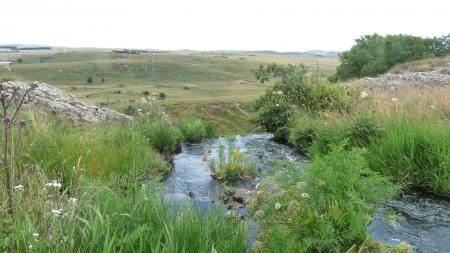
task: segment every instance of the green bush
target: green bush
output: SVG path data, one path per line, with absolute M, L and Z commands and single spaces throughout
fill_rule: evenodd
M 333 81 L 350 79 L 355 77 L 372 76 L 384 73 L 398 63 L 403 63 L 409 61 L 421 59 L 434 56 L 443 56 L 450 53 L 450 35 L 445 35 L 438 38 L 424 38 L 408 35 L 391 35 L 383 36 L 376 34 L 371 35 L 366 35 L 356 40 L 356 44 L 348 51 L 343 52 L 339 55 L 341 63 L 337 68 L 335 76 L 329 79 Z
M 194 117 L 190 117 L 183 120 L 182 121 L 180 125 L 180 129 L 182 133 L 185 140 L 189 142 L 199 142 L 206 138 L 214 136 L 215 132 L 215 129 L 213 125 L 209 123 L 205 123 L 202 119 Z
M 277 139 L 283 141 L 287 140 L 289 118 L 293 115 L 296 110 L 304 110 L 313 112 L 318 111 L 349 111 L 356 102 L 359 88 L 346 86 L 338 84 L 333 85 L 310 78 L 306 73 L 304 66 L 295 67 L 291 65 L 282 65 L 272 64 L 265 68 L 261 66 L 256 75 L 258 79 L 264 82 L 273 77 L 281 78 L 281 81 L 272 87 L 267 89 L 265 94 L 255 101 L 254 107 L 255 113 L 254 117 L 257 123 L 261 124 L 266 130 L 275 133 Z
M 372 169 L 384 174 L 391 176 L 399 182 L 412 184 L 435 192 L 450 193 L 450 126 L 446 123 L 416 122 L 402 118 L 386 123 L 386 128 L 384 136 L 370 146 L 369 151 L 368 158 Z
M 260 230 L 255 248 L 255 252 L 282 252 L 306 252 L 345 252 L 355 244 L 360 245 L 366 240 L 368 235 L 366 229 L 368 223 L 376 210 L 386 199 L 394 196 L 398 189 L 385 178 L 369 170 L 361 149 L 346 151 L 341 147 L 335 145 L 328 154 L 313 161 L 312 165 L 305 168 L 301 175 L 293 166 L 286 166 L 273 177 L 262 183 L 260 192 L 254 201 L 250 204 L 251 212 L 260 222 Z M 283 194 L 269 193 L 278 187 Z
M 145 134 L 149 139 L 151 144 L 161 152 L 165 154 L 170 154 L 176 151 L 179 147 L 182 137 L 180 131 L 167 120 L 163 119 L 153 119 L 148 125 L 145 129 Z

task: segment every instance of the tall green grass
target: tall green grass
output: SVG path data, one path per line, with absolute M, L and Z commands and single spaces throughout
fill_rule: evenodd
M 180 123 L 180 129 L 183 134 L 184 139 L 189 142 L 199 142 L 205 138 L 210 137 L 212 137 L 215 133 L 214 127 L 209 123 L 204 122 L 202 119 L 194 117 L 190 117 L 185 119 Z
M 213 209 L 206 215 L 194 207 L 182 206 L 175 206 L 165 203 L 153 187 L 142 185 L 129 186 L 128 190 L 119 192 L 102 181 L 94 183 L 86 183 L 82 185 L 76 202 L 70 201 L 66 193 L 58 193 L 49 189 L 42 191 L 43 185 L 35 184 L 27 184 L 23 190 L 16 194 L 17 207 L 15 219 L 11 223 L 12 236 L 6 245 L 0 245 L 0 249 L 10 252 L 108 252 L 202 252 L 206 253 L 215 252 L 246 252 L 246 227 L 237 220 L 224 219 L 220 209 Z M 61 209 L 61 214 L 55 215 L 51 210 Z
M 101 124 L 80 124 L 70 123 L 51 118 L 34 115 L 30 115 L 29 125 L 23 137 L 22 143 L 21 160 L 23 164 L 32 164 L 44 170 L 48 176 L 63 178 L 70 181 L 74 166 L 82 168 L 86 176 L 103 178 L 115 175 L 127 175 L 134 167 L 139 174 L 145 174 L 147 178 L 157 179 L 169 171 L 168 163 L 163 162 L 160 155 L 153 149 L 148 140 L 141 130 L 144 126 L 137 122 L 130 124 L 115 123 Z
M 180 131 L 168 120 L 163 118 L 154 118 L 152 119 L 147 119 L 147 124 L 145 124 L 143 128 L 145 136 L 149 138 L 151 144 L 157 149 L 164 154 L 169 155 L 176 151 L 179 147 L 180 143 L 182 139 L 182 135 Z
M 411 121 L 405 118 L 394 119 L 386 123 L 386 131 L 384 136 L 370 146 L 368 156 L 371 168 L 382 173 L 389 175 L 396 179 L 397 181 L 421 187 L 437 192 L 450 193 L 450 126 L 448 123 Z

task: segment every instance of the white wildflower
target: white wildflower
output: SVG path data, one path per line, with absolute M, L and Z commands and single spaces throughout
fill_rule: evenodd
M 23 185 L 19 185 L 21 184 L 18 185 L 13 188 L 18 191 L 22 190 L 23 189 Z
M 138 111 L 136 112 L 142 112 L 142 109 L 140 108 L 136 110 Z
M 274 106 L 279 107 L 279 104 L 278 103 Z
M 436 110 L 436 106 L 432 105 L 429 107 L 434 110 L 435 108 Z
M 277 91 L 276 94 L 279 95 L 283 95 L 283 92 L 281 91 Z
M 34 233 L 31 235 L 35 238 L 38 238 L 39 236 L 39 234 L 38 233 Z
M 369 96 L 369 94 L 367 92 L 363 91 L 360 93 L 360 98 L 364 99 L 365 98 Z
M 58 182 L 55 180 L 54 180 L 50 183 L 46 183 L 45 186 L 49 187 L 60 188 L 62 187 L 62 184 Z
M 63 213 L 63 209 L 52 209 L 51 212 L 54 216 L 59 216 Z
M 392 102 L 397 102 L 398 100 L 398 99 L 394 97 L 394 98 L 391 99 Z
M 77 199 L 72 197 L 68 199 L 68 202 L 71 204 L 77 204 L 75 203 L 79 200 Z
M 309 198 L 310 197 L 308 193 L 302 193 L 301 196 L 303 198 Z
M 238 218 L 238 215 L 235 210 L 229 210 L 225 212 L 225 217 L 228 218 Z
M 255 189 L 257 189 L 258 190 L 260 186 L 260 183 L 258 183 L 255 185 Z
M 31 244 L 27 247 L 30 249 L 34 248 L 33 247 L 33 245 Z
M 281 205 L 278 201 L 275 205 L 275 209 L 280 210 L 281 209 Z

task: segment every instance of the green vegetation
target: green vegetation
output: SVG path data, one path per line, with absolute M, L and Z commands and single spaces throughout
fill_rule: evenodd
M 376 34 L 363 36 L 356 40 L 356 44 L 348 51 L 343 52 L 339 55 L 341 63 L 337 68 L 336 74 L 330 79 L 334 81 L 341 80 L 345 80 L 356 77 L 373 76 L 386 72 L 396 64 L 432 57 L 450 55 L 450 35 L 440 37 L 424 38 L 408 35 L 391 35 L 383 36 Z
M 252 175 L 256 174 L 256 170 L 255 165 L 249 164 L 244 154 L 238 149 L 230 145 L 225 150 L 225 146 L 221 145 L 218 151 L 218 159 L 208 159 L 208 163 L 212 173 L 212 176 L 219 180 L 224 181 L 230 181 L 238 179 L 248 179 Z
M 265 187 L 259 186 L 262 190 L 252 204 L 252 214 L 261 221 L 261 229 L 255 249 L 256 252 L 345 252 L 355 245 L 362 245 L 367 239 L 366 227 L 377 207 L 387 198 L 393 197 L 398 189 L 384 177 L 372 172 L 364 158 L 362 150 L 345 151 L 342 147 L 334 146 L 329 154 L 314 160 L 312 165 L 304 169 L 301 175 L 291 166 L 286 166 L 284 170 L 280 170 L 275 177 L 266 181 L 263 185 L 270 186 L 276 184 L 285 194 L 267 195 Z
M 398 119 L 392 119 L 386 124 L 384 137 L 379 139 L 370 147 L 369 160 L 371 168 L 375 170 L 393 177 L 402 182 L 407 182 L 415 186 L 426 188 L 435 192 L 450 193 L 450 127 L 448 123 L 439 124 L 427 122 L 416 122 L 403 118 Z
M 257 112 L 254 119 L 268 131 L 274 132 L 278 140 L 287 141 L 287 129 L 289 119 L 293 112 L 300 110 L 322 110 L 347 111 L 355 104 L 358 90 L 353 88 L 341 85 L 332 85 L 307 76 L 305 66 L 281 65 L 273 64 L 264 68 L 262 65 L 256 74 L 257 78 L 263 82 L 267 81 L 271 78 L 281 78 L 280 82 L 267 89 L 265 95 L 261 96 L 255 103 L 255 109 Z
M 225 252 L 246 252 L 246 235 L 244 225 L 234 220 L 223 219 L 222 211 L 213 209 L 206 216 L 192 207 L 176 207 L 164 202 L 156 188 L 150 186 L 152 181 L 161 179 L 169 170 L 169 166 L 153 149 L 151 143 L 165 152 L 170 152 L 181 142 L 181 134 L 169 141 L 162 139 L 177 136 L 173 131 L 178 131 L 171 124 L 169 119 L 163 115 L 152 114 L 139 117 L 131 124 L 114 123 L 93 125 L 70 123 L 34 114 L 26 114 L 27 122 L 26 131 L 14 132 L 11 158 L 15 165 L 13 170 L 14 192 L 13 216 L 7 216 L 5 211 L 0 214 L 0 250 L 10 252 L 27 252 L 32 250 L 39 252 L 121 252 L 210 252 L 214 250 Z M 156 143 L 153 137 L 162 138 L 161 143 Z M 155 126 L 161 131 L 154 134 Z M 2 184 L 2 199 L 5 192 Z
M 134 54 L 126 54 L 116 53 L 101 49 L 91 50 L 72 49 L 66 52 L 56 50 L 48 52 L 4 53 L 0 52 L 0 58 L 15 60 L 21 58 L 23 63 L 13 65 L 11 74 L 4 68 L 0 68 L 0 79 L 5 78 L 20 80 L 36 80 L 54 85 L 66 92 L 70 92 L 85 102 L 96 104 L 104 103 L 108 107 L 118 110 L 123 110 L 130 104 L 136 107 L 137 103 L 128 102 L 132 99 L 138 102 L 143 96 L 144 91 L 157 94 L 164 93 L 167 97 L 160 102 L 166 105 L 172 105 L 180 103 L 188 103 L 193 104 L 250 102 L 262 94 L 267 86 L 259 83 L 254 78 L 255 66 L 275 62 L 284 64 L 289 63 L 298 64 L 303 63 L 308 67 L 319 65 L 322 75 L 332 75 L 338 63 L 337 57 L 323 57 L 317 58 L 310 56 L 290 56 L 259 54 L 233 53 L 227 54 L 227 58 L 223 58 L 222 54 L 198 52 L 187 53 L 183 52 L 158 53 L 155 57 L 150 53 Z M 87 76 L 92 77 L 94 83 L 87 85 L 86 80 Z M 122 94 L 112 94 L 112 90 L 122 89 Z M 244 61 L 238 58 L 244 56 L 248 59 Z M 45 58 L 44 62 L 40 64 L 40 58 Z M 76 90 L 69 89 L 76 86 Z M 105 82 L 99 82 L 103 78 Z
M 187 207 L 175 207 L 165 203 L 152 187 L 144 185 L 130 184 L 124 184 L 120 178 L 113 179 L 111 183 L 103 181 L 92 183 L 84 182 L 74 185 L 63 192 L 59 191 L 57 183 L 52 186 L 46 186 L 47 180 L 34 176 L 20 191 L 16 192 L 16 202 L 15 217 L 7 227 L 12 231 L 11 235 L 3 225 L 0 229 L 2 236 L 0 247 L 1 251 L 16 252 L 166 252 L 200 252 L 209 253 L 214 250 L 221 252 L 246 252 L 246 246 L 245 227 L 237 221 L 229 220 L 224 220 L 221 210 L 212 210 L 206 217 L 200 211 Z M 2 216 L 2 223 L 6 224 Z
M 168 119 L 163 117 L 161 118 L 150 118 L 149 116 L 148 122 L 148 126 L 143 128 L 145 134 L 149 139 L 151 144 L 157 149 L 164 154 L 169 155 L 176 151 L 179 147 L 181 141 L 183 137 L 179 129 L 172 125 L 172 124 Z
M 183 134 L 184 139 L 189 142 L 199 142 L 203 140 L 205 138 L 213 137 L 215 133 L 214 127 L 209 123 L 205 123 L 202 119 L 194 117 L 190 117 L 185 119 L 180 123 L 180 129 Z

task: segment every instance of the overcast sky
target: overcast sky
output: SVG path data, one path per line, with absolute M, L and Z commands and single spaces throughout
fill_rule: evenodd
M 450 32 L 450 0 L 308 0 L 157 0 L 0 0 L 0 16 L 3 23 L 0 30 L 0 44 L 15 43 L 78 47 L 97 47 L 212 50 L 214 49 L 300 51 L 309 50 L 346 50 L 352 46 L 355 38 L 371 33 L 390 34 L 402 33 L 423 36 L 440 36 Z

